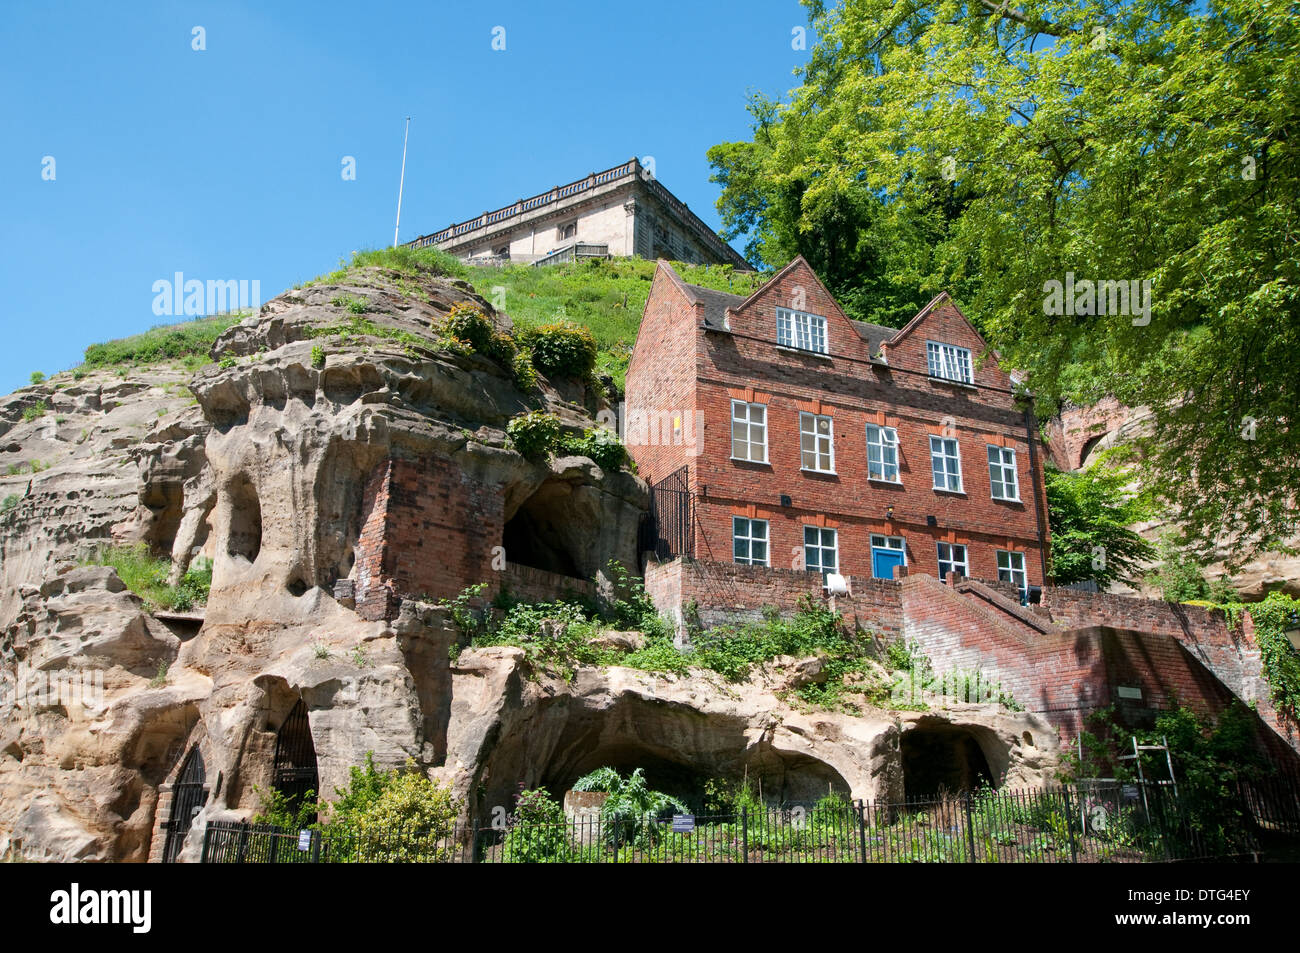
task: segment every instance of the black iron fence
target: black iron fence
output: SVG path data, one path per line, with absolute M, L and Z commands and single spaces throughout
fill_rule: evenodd
M 325 827 L 302 831 L 227 822 L 209 823 L 203 841 L 203 862 L 221 863 L 450 862 L 454 863 L 785 862 L 852 863 L 1132 863 L 1259 858 L 1261 837 L 1271 832 L 1300 835 L 1300 784 L 1286 779 L 1240 787 L 1233 797 L 1182 797 L 1173 787 L 1091 783 L 1041 790 L 976 792 L 894 803 L 850 801 L 834 797 L 812 804 L 724 813 L 605 820 L 596 814 L 549 822 L 524 822 L 507 818 L 498 826 L 458 825 L 436 832 Z
M 665 561 L 681 556 L 694 557 L 692 525 L 692 499 L 690 494 L 687 467 L 682 467 L 650 487 L 650 509 L 641 528 L 640 551 L 652 551 L 657 559 Z

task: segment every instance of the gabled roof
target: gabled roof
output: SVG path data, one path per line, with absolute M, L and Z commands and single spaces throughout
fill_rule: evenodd
M 692 304 L 701 306 L 703 326 L 708 330 L 727 331 L 725 313 L 728 309 L 735 310 L 759 293 L 761 287 L 748 297 L 684 282 L 667 261 L 660 263 Z M 898 329 L 852 320 L 851 322 L 862 338 L 868 343 L 873 357 L 879 353 L 880 345 L 898 333 Z

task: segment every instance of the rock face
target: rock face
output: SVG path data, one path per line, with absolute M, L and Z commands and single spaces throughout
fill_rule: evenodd
M 504 426 L 517 412 L 542 407 L 572 426 L 591 426 L 604 397 L 575 382 L 542 382 L 537 392 L 520 391 L 506 367 L 439 348 L 435 330 L 454 303 L 470 300 L 503 329 L 510 321 L 456 281 L 365 268 L 341 284 L 322 284 L 282 295 L 219 339 L 210 365 L 192 377 L 180 367 L 95 373 L 27 389 L 0 406 L 0 462 L 40 458 L 50 468 L 4 477 L 0 489 L 17 497 L 0 520 L 0 853 L 68 860 L 161 860 L 181 766 L 191 754 L 203 759 L 202 807 L 187 837 L 175 831 L 180 859 L 196 859 L 204 819 L 251 816 L 275 781 L 277 747 L 300 705 L 306 710 L 317 791 L 331 793 L 370 752 L 383 767 L 413 760 L 449 782 L 474 813 L 509 804 L 520 784 L 562 787 L 598 765 L 641 766 L 669 787 L 704 777 L 758 777 L 773 796 L 816 797 L 831 787 L 863 798 L 901 795 L 908 733 L 931 730 L 908 716 L 883 711 L 860 716 L 794 710 L 776 694 L 821 677 L 819 660 L 800 660 L 737 687 L 708 676 L 661 677 L 626 669 L 580 669 L 570 682 L 530 670 L 518 649 L 451 650 L 461 635 L 429 600 L 491 575 L 496 548 L 531 559 L 509 579 L 537 589 L 596 574 L 613 558 L 635 567 L 636 528 L 648 500 L 645 485 L 628 471 L 606 472 L 586 457 L 532 462 L 511 449 Z M 198 553 L 213 560 L 213 582 L 200 629 L 149 610 L 108 568 L 78 566 L 96 544 L 137 541 L 173 559 L 173 580 Z M 1055 736 L 1030 716 L 971 709 L 933 714 L 931 718 L 972 739 L 1000 780 L 1019 785 L 1048 779 Z M 639 635 L 612 632 L 609 644 L 637 646 Z M 44 399 L 45 415 L 22 413 Z
M 1107 398 L 1092 407 L 1070 407 L 1050 423 L 1052 460 L 1061 469 L 1072 470 L 1089 466 L 1105 451 L 1150 431 L 1152 419 L 1149 409 L 1124 407 L 1112 398 Z M 1235 556 L 1233 540 L 1225 539 L 1217 542 L 1215 561 L 1206 567 L 1205 574 L 1210 581 L 1228 577 L 1239 598 L 1247 602 L 1261 600 L 1269 592 L 1278 590 L 1300 597 L 1300 555 L 1272 552 L 1260 554 L 1229 574 L 1225 564 Z M 1153 543 L 1166 533 L 1179 530 L 1178 520 L 1174 518 L 1140 524 L 1132 528 Z M 1115 591 L 1136 592 L 1146 597 L 1160 598 L 1159 590 L 1144 584 L 1134 590 L 1118 585 Z M 1300 550 L 1300 534 L 1287 540 L 1287 545 Z

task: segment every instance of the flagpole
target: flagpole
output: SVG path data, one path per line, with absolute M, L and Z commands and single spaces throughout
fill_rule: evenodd
M 395 227 L 393 247 L 397 246 L 400 227 L 400 221 L 403 187 L 404 189 L 404 176 L 407 147 L 407 143 L 409 136 L 409 128 L 410 118 L 409 115 L 406 119 L 401 170 L 401 177 L 399 183 L 399 193 L 397 211 L 397 219 Z

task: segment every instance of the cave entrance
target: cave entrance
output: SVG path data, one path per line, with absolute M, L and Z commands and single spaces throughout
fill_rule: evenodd
M 300 696 L 277 733 L 273 773 L 273 788 L 286 799 L 286 807 L 294 814 L 304 802 L 311 800 L 319 793 L 317 762 L 306 706 Z
M 973 790 L 985 783 L 995 787 L 995 780 L 987 759 L 975 734 L 970 729 L 949 725 L 918 725 L 902 735 L 901 750 L 905 797 L 909 799 L 938 797 L 941 793 Z
M 204 762 L 197 746 L 192 747 L 178 775 L 173 789 L 171 809 L 166 826 L 167 830 L 163 857 L 163 863 L 174 863 L 196 816 L 207 799 Z
M 504 526 L 502 544 L 508 562 L 575 578 L 586 579 L 579 567 L 580 557 L 575 550 L 578 536 L 590 528 L 574 524 L 581 522 L 570 506 L 572 489 L 568 484 L 558 481 L 548 481 L 528 498 Z

